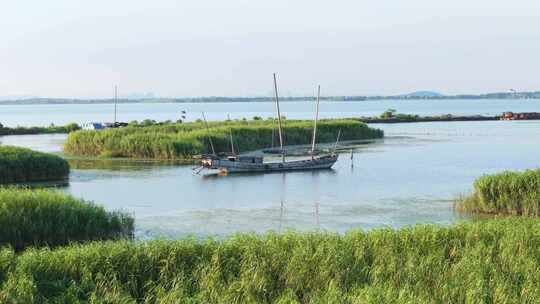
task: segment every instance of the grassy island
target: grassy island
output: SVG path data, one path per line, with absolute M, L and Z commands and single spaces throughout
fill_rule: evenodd
M 43 190 L 35 190 L 15 188 L 0 188 L 0 247 L 8 245 L 18 251 L 30 246 L 55 246 L 64 245 L 74 242 L 93 240 L 105 240 L 125 238 L 130 238 L 133 233 L 133 217 L 119 212 L 106 212 L 104 208 L 72 197 L 57 191 Z M 0 253 L 0 265 L 3 257 Z
M 457 201 L 456 208 L 461 211 L 472 213 L 501 214 L 531 216 L 540 216 L 540 169 L 534 169 L 521 172 L 513 172 L 509 171 L 492 175 L 486 175 L 479 178 L 475 181 L 473 193 Z
M 207 137 L 212 138 L 216 152 L 225 151 L 230 151 L 230 133 L 232 133 L 236 150 L 242 152 L 250 151 L 272 146 L 272 134 L 277 137 L 277 130 L 274 134 L 274 122 L 270 120 L 255 119 L 214 122 L 210 122 L 208 131 L 203 122 L 181 123 L 170 123 L 150 125 L 136 125 L 132 124 L 128 127 L 95 131 L 84 130 L 70 133 L 64 145 L 65 153 L 76 156 L 105 157 L 118 157 L 152 159 L 185 159 L 193 156 L 211 151 Z M 372 129 L 360 121 L 341 119 L 320 120 L 318 127 L 318 142 L 334 142 L 339 130 L 341 130 L 341 140 L 358 140 L 378 138 L 383 137 L 383 131 L 376 129 Z M 284 124 L 284 140 L 287 145 L 309 144 L 312 132 L 313 121 L 286 120 Z
M 367 232 L 353 231 L 343 235 L 321 232 L 254 235 L 244 234 L 233 236 L 223 241 L 190 239 L 175 241 L 130 242 L 124 241 L 98 242 L 55 249 L 29 249 L 18 256 L 8 249 L 0 250 L 0 303 L 39 303 L 43 302 L 66 303 L 82 302 L 99 303 L 536 303 L 540 302 L 540 221 L 531 219 L 513 218 L 458 224 L 450 226 L 420 225 L 397 230 L 380 229 Z
M 405 114 L 399 113 L 394 109 L 389 109 L 378 116 L 366 117 L 354 118 L 365 123 L 372 124 L 382 123 L 386 124 L 401 123 L 409 123 L 432 122 L 454 122 L 477 121 L 493 121 L 500 120 L 501 116 L 487 116 L 477 115 L 463 116 L 459 116 L 448 114 L 432 116 L 421 116 L 413 114 Z
M 0 184 L 32 182 L 51 181 L 56 181 L 68 179 L 69 174 L 69 165 L 65 160 L 58 156 L 52 154 L 34 151 L 29 149 L 17 147 L 0 145 Z
M 80 126 L 75 123 L 68 124 L 64 126 L 56 126 L 52 125 L 47 127 L 20 127 L 22 126 L 12 128 L 3 126 L 0 122 L 0 136 L 11 135 L 25 135 L 46 134 L 69 133 L 81 129 Z

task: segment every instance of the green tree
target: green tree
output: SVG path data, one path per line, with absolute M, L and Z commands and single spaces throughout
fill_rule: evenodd
M 382 113 L 380 117 L 383 119 L 389 119 L 394 117 L 396 112 L 398 112 L 394 109 L 387 109 L 386 111 Z

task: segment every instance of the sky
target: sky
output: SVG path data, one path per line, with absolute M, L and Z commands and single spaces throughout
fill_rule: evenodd
M 263 1 L 247 0 L 200 0 L 194 1 L 148 0 L 3 0 L 0 4 L 0 96 L 27 95 L 47 97 L 103 98 L 112 96 L 116 84 L 121 95 L 150 92 L 163 97 L 226 96 L 255 96 L 270 95 L 272 91 L 272 73 L 277 73 L 280 95 L 294 96 L 313 95 L 317 84 L 321 84 L 322 95 L 391 95 L 423 90 L 433 90 L 448 94 L 509 91 L 510 87 L 520 91 L 540 90 L 540 0 L 358 0 L 354 1 L 282 0 Z

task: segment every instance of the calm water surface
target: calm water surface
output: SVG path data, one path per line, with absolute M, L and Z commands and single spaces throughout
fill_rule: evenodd
M 288 229 L 310 230 L 319 229 L 341 232 L 354 228 L 367 229 L 384 226 L 398 227 L 418 223 L 433 223 L 446 224 L 461 220 L 452 210 L 452 200 L 471 190 L 472 181 L 480 175 L 508 169 L 522 169 L 539 167 L 540 161 L 540 122 L 531 121 L 515 122 L 469 122 L 374 125 L 385 130 L 387 138 L 365 145 L 355 146 L 353 163 L 350 159 L 350 149 L 344 152 L 333 169 L 328 171 L 247 175 L 206 178 L 192 175 L 191 166 L 165 165 L 147 162 L 113 161 L 87 162 L 74 162 L 70 185 L 63 190 L 104 205 L 109 209 L 123 209 L 134 213 L 137 220 L 137 233 L 140 238 L 163 237 L 180 237 L 191 234 L 200 236 L 213 235 L 224 235 L 240 231 L 264 232 L 270 230 L 278 231 Z M 0 138 L 0 142 L 60 153 L 63 135 L 17 136 Z
M 505 111 L 523 112 L 528 111 L 539 111 L 540 100 L 526 99 L 507 100 L 395 100 L 348 102 L 321 102 L 321 117 L 330 118 L 379 115 L 391 107 L 402 113 L 411 113 L 421 115 L 438 115 L 443 114 L 466 115 L 498 115 Z M 239 102 L 237 103 L 156 103 L 122 104 L 118 105 L 118 120 L 123 121 L 153 119 L 158 121 L 171 120 L 175 121 L 182 117 L 182 111 L 186 111 L 186 121 L 192 121 L 200 118 L 203 110 L 209 120 L 222 120 L 228 117 L 235 118 L 250 118 L 254 116 L 270 117 L 274 115 L 274 104 L 270 102 Z M 63 125 L 71 122 L 82 123 L 94 121 L 113 121 L 114 105 L 110 104 L 98 104 L 90 105 L 80 104 L 73 105 L 0 105 L 0 122 L 7 126 L 47 126 L 53 123 L 57 125 Z M 282 102 L 282 110 L 285 116 L 291 118 L 312 118 L 314 111 L 314 103 L 306 102 Z

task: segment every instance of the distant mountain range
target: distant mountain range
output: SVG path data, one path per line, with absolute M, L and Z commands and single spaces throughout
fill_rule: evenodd
M 459 99 L 471 100 L 494 99 L 540 99 L 540 91 L 530 92 L 509 92 L 478 94 L 446 95 L 432 91 L 419 91 L 408 94 L 388 96 L 322 96 L 320 100 L 333 101 L 355 101 L 378 100 L 399 100 L 422 99 L 446 100 Z M 155 97 L 150 93 L 144 94 L 136 94 L 124 97 L 118 99 L 118 103 L 177 103 L 198 102 L 202 103 L 209 102 L 266 102 L 273 101 L 273 97 L 221 97 L 217 96 L 207 97 L 197 97 L 167 98 Z M 113 103 L 115 99 L 83 99 L 61 98 L 41 98 L 29 96 L 20 96 L 17 99 L 12 97 L 7 99 L 0 98 L 0 105 L 48 104 L 94 104 Z M 287 101 L 304 101 L 313 100 L 313 96 L 302 96 L 300 97 L 281 97 L 280 100 Z

